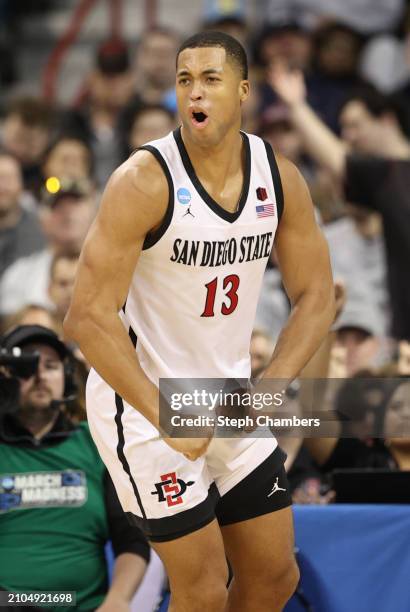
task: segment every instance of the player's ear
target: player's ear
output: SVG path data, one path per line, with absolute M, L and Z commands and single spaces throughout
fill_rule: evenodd
M 248 80 L 242 80 L 239 85 L 239 93 L 240 101 L 241 103 L 245 101 L 248 98 L 250 90 L 250 85 Z

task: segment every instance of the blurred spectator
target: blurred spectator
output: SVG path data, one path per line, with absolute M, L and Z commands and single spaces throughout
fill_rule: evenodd
M 50 177 L 56 177 L 60 179 L 69 179 L 73 180 L 92 179 L 94 170 L 94 162 L 92 149 L 87 142 L 73 135 L 61 135 L 52 143 L 45 154 L 42 166 L 42 172 L 44 180 Z
M 336 19 L 363 33 L 369 34 L 380 31 L 393 30 L 399 24 L 405 5 L 405 0 L 345 0 L 341 2 L 337 0 L 267 0 L 264 14 L 269 21 L 279 23 L 293 19 L 307 27 L 314 28 L 327 19 Z
M 218 31 L 223 32 L 233 37 L 240 42 L 245 49 L 247 48 L 248 44 L 249 31 L 246 20 L 243 16 L 234 14 L 226 13 L 228 14 L 217 17 L 208 19 L 202 24 L 202 30 Z
M 269 142 L 275 152 L 285 157 L 296 164 L 308 182 L 312 179 L 313 171 L 312 166 L 304 154 L 303 140 L 299 132 L 293 124 L 287 106 L 279 103 L 266 108 L 262 115 L 258 132 L 260 137 Z
M 288 299 L 283 289 L 280 271 L 273 262 L 275 255 L 273 251 L 264 274 L 262 286 L 257 306 L 255 322 L 256 326 L 265 330 L 268 332 L 272 341 L 275 343 L 279 335 L 288 318 L 290 309 Z
M 156 27 L 151 29 L 144 31 L 139 39 L 135 61 L 136 75 L 136 93 L 142 102 L 150 104 L 160 104 L 164 103 L 164 99 L 169 90 L 174 90 L 175 82 L 175 59 L 179 43 L 179 36 L 171 30 L 163 27 Z
M 314 50 L 312 56 L 312 68 L 309 72 L 306 80 L 308 101 L 324 122 L 334 131 L 339 131 L 338 115 L 340 107 L 348 95 L 361 84 L 361 79 L 358 75 L 359 60 L 363 42 L 363 38 L 351 28 L 340 23 L 329 23 L 319 28 L 313 35 Z
M 410 255 L 410 143 L 404 131 L 407 117 L 400 112 L 391 100 L 369 90 L 364 90 L 352 96 L 343 106 L 340 117 L 344 142 L 338 139 L 319 119 L 305 101 L 305 89 L 302 74 L 296 71 L 291 72 L 283 65 L 279 65 L 271 72 L 271 83 L 283 100 L 288 104 L 291 111 L 292 120 L 303 136 L 307 149 L 316 161 L 330 170 L 336 176 L 345 180 L 346 200 L 376 211 L 382 214 L 387 256 L 388 281 L 392 310 L 392 335 L 397 338 L 410 339 L 410 290 L 407 267 Z
M 262 56 L 262 64 L 266 67 L 276 62 L 285 62 L 292 69 L 302 70 L 306 75 L 307 100 L 314 109 L 331 129 L 338 132 L 338 112 L 341 105 L 353 88 L 357 87 L 362 81 L 358 74 L 358 69 L 362 40 L 359 34 L 341 23 L 329 23 L 321 27 L 314 33 L 307 32 L 294 24 L 273 28 L 274 35 L 270 35 L 265 43 L 269 42 L 269 52 Z M 275 94 L 268 85 L 263 86 L 263 108 L 277 102 Z M 292 34 L 289 44 L 284 36 L 285 31 L 288 38 Z
M 323 25 L 314 32 L 314 53 L 313 60 L 314 68 L 323 74 L 333 78 L 354 78 L 357 73 L 358 63 L 363 42 L 363 37 L 358 34 L 355 30 L 341 23 L 334 22 Z
M 45 239 L 38 220 L 37 214 L 22 206 L 23 183 L 20 166 L 17 160 L 9 154 L 0 153 L 0 278 L 9 266 L 21 257 L 27 256 L 44 248 L 45 244 Z
M 410 100 L 410 6 L 408 6 L 406 16 L 404 23 L 404 40 L 399 42 L 400 47 L 397 52 L 400 59 L 393 64 L 390 69 L 398 79 L 403 74 L 403 81 L 398 88 L 397 93 L 406 101 L 408 107 Z M 386 72 L 389 68 L 389 67 L 388 66 Z
M 122 111 L 133 97 L 134 77 L 130 64 L 128 46 L 119 39 L 112 39 L 101 44 L 97 51 L 95 68 L 89 76 L 84 96 L 78 109 L 69 111 L 63 116 L 61 128 L 62 132 L 71 134 L 88 143 L 92 150 L 95 162 L 95 173 L 97 182 L 100 186 L 105 183 L 112 172 L 121 162 L 121 146 L 119 132 Z
M 360 73 L 365 79 L 385 94 L 389 94 L 399 89 L 404 88 L 410 77 L 410 62 L 407 58 L 409 43 L 409 34 L 407 34 L 407 41 L 401 40 L 394 35 L 384 33 L 369 40 L 362 52 L 360 64 Z
M 311 57 L 311 37 L 309 32 L 304 29 L 295 21 L 278 24 L 272 24 L 265 26 L 257 36 L 254 42 L 254 60 L 256 64 L 263 67 L 268 67 L 274 61 L 280 59 L 288 62 L 292 68 L 304 70 L 309 66 Z
M 50 299 L 54 306 L 54 312 L 56 317 L 61 325 L 68 310 L 70 303 L 75 280 L 76 272 L 78 264 L 79 253 L 61 252 L 55 254 L 51 263 L 49 281 L 48 292 Z
M 29 304 L 10 315 L 4 317 L 2 323 L 1 330 L 3 333 L 19 325 L 40 325 L 54 331 L 57 335 L 61 336 L 62 332 L 62 326 L 55 316 L 51 308 L 34 304 Z
M 142 533 L 130 525 L 120 506 L 114 487 L 94 445 L 86 423 L 73 424 L 65 413 L 65 407 L 77 394 L 73 378 L 71 357 L 67 348 L 52 331 L 40 326 L 19 326 L 2 338 L 2 345 L 8 349 L 19 347 L 26 353 L 39 352 L 40 360 L 35 374 L 20 381 L 20 400 L 11 404 L 7 413 L 2 410 L 0 418 L 0 458 L 3 474 L 0 497 L 0 544 L 2 552 L 0 563 L 0 588 L 9 591 L 48 590 L 76 592 L 76 609 L 126 612 L 134 593 L 143 578 L 150 555 L 149 546 Z M 109 588 L 104 546 L 110 539 L 116 559 L 112 583 Z
M 339 320 L 335 326 L 337 330 L 335 341 L 332 350 L 332 360 L 333 358 L 333 352 L 343 348 L 343 363 L 339 363 L 339 376 L 343 369 L 343 377 L 350 377 L 355 375 L 360 371 L 367 368 L 377 368 L 389 361 L 392 357 L 393 343 L 390 339 L 375 334 L 372 320 L 366 320 L 366 302 L 362 311 L 359 306 L 357 311 L 349 311 L 348 306 L 342 314 Z M 329 376 L 333 375 L 329 372 Z
M 126 125 L 124 125 L 124 133 L 125 141 L 124 145 L 126 158 L 139 147 L 148 142 L 162 137 L 166 135 L 175 128 L 175 117 L 166 107 L 156 104 L 144 104 L 136 108 L 134 112 L 129 114 Z
M 409 116 L 408 109 L 404 107 L 398 99 L 384 96 L 371 87 L 363 87 L 352 94 L 345 101 L 340 110 L 339 118 L 342 138 L 352 151 L 365 155 L 372 155 L 376 157 L 395 159 L 408 159 L 409 145 L 408 137 L 410 130 Z M 337 172 L 338 168 L 332 167 L 333 171 Z
M 339 417 L 338 434 L 333 437 L 325 438 L 306 439 L 305 443 L 320 466 L 323 472 L 328 473 L 335 469 L 344 468 L 383 468 L 409 470 L 410 464 L 410 380 L 371 378 L 368 372 L 364 372 L 366 379 L 354 378 L 346 381 L 340 390 L 336 400 L 335 410 Z
M 295 21 L 278 25 L 265 25 L 261 32 L 257 36 L 254 41 L 254 62 L 262 71 L 261 79 L 257 86 L 259 91 L 260 107 L 262 111 L 274 105 L 278 102 L 277 98 L 271 88 L 266 82 L 263 77 L 264 71 L 270 66 L 273 61 L 285 61 L 294 68 L 305 71 L 310 64 L 311 58 L 312 42 L 310 33 L 303 29 Z
M 245 49 L 247 48 L 249 33 L 249 28 L 247 22 L 244 0 L 231 0 L 228 3 L 220 0 L 205 0 L 204 5 L 202 28 L 204 30 L 218 31 L 223 32 L 233 37 L 239 41 Z
M 47 248 L 30 257 L 21 258 L 8 268 L 0 283 L 0 314 L 9 314 L 29 303 L 34 303 L 47 306 L 52 306 L 48 294 L 50 267 L 54 255 L 59 252 L 78 253 L 96 212 L 95 194 L 91 185 L 87 181 L 67 182 L 62 181 L 56 193 L 49 193 L 43 197 L 40 214 L 41 221 L 48 243 Z
M 378 216 L 366 213 L 366 218 L 360 225 L 349 214 L 324 226 L 323 231 L 328 242 L 334 276 L 342 280 L 347 288 L 347 304 L 338 322 L 339 327 L 348 326 L 361 328 L 376 336 L 383 336 L 388 334 L 391 326 L 388 295 L 386 281 L 386 258 L 381 226 Z
M 16 99 L 9 104 L 4 121 L 2 132 L 2 145 L 4 149 L 18 159 L 22 167 L 24 187 L 29 190 L 36 188 L 41 176 L 40 166 L 44 154 L 49 144 L 55 122 L 54 110 L 42 100 L 32 97 L 22 97 Z
M 343 188 L 341 183 L 328 169 L 314 165 L 314 171 L 313 176 L 308 176 L 308 184 L 314 205 L 324 225 L 340 219 L 346 215 L 346 204 L 344 200 Z M 307 157 L 309 161 L 308 169 L 312 172 L 311 158 Z M 305 172 L 303 166 L 301 171 Z

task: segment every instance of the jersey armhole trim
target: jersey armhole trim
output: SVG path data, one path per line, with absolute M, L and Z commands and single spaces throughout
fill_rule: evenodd
M 273 151 L 271 145 L 267 142 L 263 140 L 268 160 L 271 171 L 275 192 L 277 208 L 278 218 L 278 223 L 279 223 L 283 213 L 284 207 L 284 198 L 282 184 L 280 175 L 276 159 Z
M 137 150 L 145 150 L 151 153 L 159 163 L 165 175 L 168 185 L 169 194 L 167 210 L 160 226 L 153 232 L 146 235 L 142 248 L 142 250 L 147 250 L 156 244 L 166 232 L 172 220 L 174 207 L 174 188 L 172 178 L 168 167 L 163 157 L 158 149 L 150 145 L 145 145 L 138 148 Z

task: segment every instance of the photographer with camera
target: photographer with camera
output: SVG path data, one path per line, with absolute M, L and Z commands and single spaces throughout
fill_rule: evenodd
M 76 392 L 73 375 L 74 362 L 69 350 L 53 331 L 38 325 L 21 325 L 1 337 L 0 370 L 0 577 L 0 590 L 20 593 L 30 591 L 76 591 L 76 610 L 84 611 L 115 612 L 129 611 L 129 603 L 142 579 L 150 556 L 149 546 L 141 532 L 135 527 L 130 526 L 122 510 L 109 475 L 100 459 L 85 422 L 74 425 L 65 414 L 65 406 L 75 399 Z M 112 583 L 109 589 L 104 546 L 110 539 L 116 559 Z M 58 610 L 73 609 L 59 606 Z

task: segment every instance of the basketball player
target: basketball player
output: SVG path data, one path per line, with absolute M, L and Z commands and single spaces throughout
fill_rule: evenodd
M 334 317 L 333 285 L 326 244 L 315 222 L 311 201 L 303 179 L 291 162 L 276 158 L 270 147 L 257 137 L 240 132 L 241 106 L 249 94 L 246 53 L 238 42 L 226 34 L 207 32 L 193 36 L 181 46 L 177 56 L 176 92 L 182 128 L 141 148 L 114 173 L 107 186 L 97 218 L 84 245 L 71 307 L 64 329 L 76 341 L 93 367 L 87 385 L 87 410 L 92 435 L 114 481 L 122 505 L 130 520 L 141 526 L 164 563 L 171 583 L 171 612 L 257 612 L 280 611 L 297 586 L 298 570 L 294 559 L 291 501 L 283 465 L 284 455 L 273 438 L 216 438 L 180 439 L 159 437 L 158 378 L 182 377 L 250 378 L 249 346 L 257 299 L 266 263 L 274 241 L 292 313 L 280 337 L 266 375 L 271 378 L 294 378 L 319 346 Z M 232 565 L 234 576 L 228 594 L 226 555 Z

